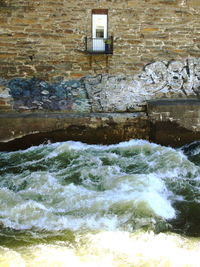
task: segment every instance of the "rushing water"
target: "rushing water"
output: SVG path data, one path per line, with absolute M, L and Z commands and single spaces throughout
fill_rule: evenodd
M 43 266 L 47 267 L 68 266 L 80 267 L 143 266 L 200 266 L 200 146 L 198 142 L 176 150 L 168 147 L 164 147 L 141 140 L 131 140 L 131 141 L 109 146 L 89 145 L 78 142 L 69 142 L 44 145 L 17 152 L 0 153 L 0 267 Z

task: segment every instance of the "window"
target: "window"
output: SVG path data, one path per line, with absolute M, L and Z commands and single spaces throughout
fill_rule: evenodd
M 92 21 L 91 30 L 91 37 L 87 37 L 85 38 L 86 42 L 85 41 L 86 47 L 86 52 L 92 54 L 112 54 L 113 52 L 113 38 L 112 36 L 108 36 L 108 9 L 93 9 L 92 12 L 91 23 Z
M 93 51 L 105 51 L 105 45 L 104 38 L 105 40 L 108 36 L 108 10 L 106 9 L 96 9 L 92 10 L 92 31 L 93 47 Z
M 93 14 L 92 17 L 92 37 L 95 38 L 107 38 L 107 15 L 97 14 Z

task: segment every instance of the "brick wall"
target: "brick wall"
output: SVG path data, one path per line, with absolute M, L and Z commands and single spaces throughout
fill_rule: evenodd
M 131 74 L 141 70 L 142 66 L 150 62 L 158 60 L 183 59 L 189 56 L 198 57 L 200 52 L 200 25 L 199 21 L 200 9 L 199 0 L 104 0 L 100 1 L 96 0 L 86 0 L 82 1 L 74 0 L 58 0 L 54 1 L 46 0 L 0 0 L 0 77 L 6 78 L 19 77 L 35 77 L 47 80 L 53 80 L 58 77 L 77 78 L 90 74 L 91 75 L 102 73 L 118 74 L 120 73 Z M 108 9 L 109 21 L 109 34 L 114 36 L 114 54 L 106 59 L 106 55 L 98 56 L 90 56 L 84 53 L 84 40 L 85 36 L 91 37 L 91 9 L 103 8 Z

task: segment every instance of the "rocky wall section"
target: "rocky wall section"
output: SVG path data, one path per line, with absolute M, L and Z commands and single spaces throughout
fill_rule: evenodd
M 150 127 L 151 129 L 149 138 L 154 142 L 165 145 L 175 146 L 179 146 L 191 143 L 191 142 L 200 140 L 200 99 L 171 99 L 164 100 L 153 100 L 149 101 L 147 106 L 148 114 L 148 119 L 151 125 Z
M 55 1 L 47 0 L 0 0 L 0 77 L 10 79 L 14 77 L 27 78 L 35 77 L 47 81 L 54 82 L 54 79 L 61 76 L 70 79 L 76 79 L 88 75 L 92 75 L 108 73 L 115 75 L 124 74 L 128 75 L 139 72 L 142 66 L 153 61 L 168 61 L 174 58 L 179 59 L 183 59 L 190 56 L 199 57 L 200 53 L 200 28 L 199 23 L 200 9 L 199 0 L 103 0 L 99 1 L 95 0 L 59 0 Z M 100 55 L 90 55 L 85 52 L 85 37 L 91 38 L 91 15 L 92 9 L 108 9 L 109 35 L 114 37 L 114 52 L 112 56 Z
M 9 80 L 0 80 L 0 107 L 2 111 L 10 110 L 25 111 L 41 111 L 41 110 L 85 113 L 96 112 L 126 112 L 145 111 L 146 101 L 153 99 L 158 99 L 165 98 L 169 99 L 178 98 L 199 98 L 200 94 L 200 58 L 188 58 L 184 60 L 159 61 L 150 63 L 144 66 L 143 70 L 136 75 L 111 75 L 107 74 L 94 76 L 87 76 L 80 79 L 72 80 L 61 79 L 53 83 L 49 83 L 45 81 L 34 78 L 30 79 L 16 78 Z
M 200 58 L 189 58 L 184 60 L 158 61 L 150 63 L 144 66 L 143 71 L 136 75 L 130 76 L 122 75 L 120 76 L 102 75 L 85 79 L 85 86 L 92 104 L 92 111 L 128 111 L 135 110 L 139 111 L 143 109 L 143 105 L 146 104 L 146 101 L 151 99 L 166 98 L 178 98 L 199 97 L 200 93 Z
M 46 82 L 35 78 L 29 79 L 15 78 L 8 81 L 1 81 L 4 86 L 4 95 L 2 92 L 2 97 L 3 95 L 5 100 L 6 96 L 5 92 L 9 93 L 10 102 L 13 110 L 22 111 L 40 111 L 42 110 L 55 111 L 82 112 L 90 112 L 90 108 L 88 96 L 86 91 L 82 84 L 77 80 L 60 81 L 52 84 Z

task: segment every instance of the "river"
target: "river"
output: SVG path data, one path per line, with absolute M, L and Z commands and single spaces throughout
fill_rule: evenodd
M 142 140 L 133 140 L 110 146 L 90 145 L 71 141 L 60 143 L 42 145 L 24 150 L 0 153 L 0 267 L 19 267 L 59 267 L 63 266 L 76 267 L 111 267 L 134 266 L 138 267 L 171 266 L 178 267 L 187 266 L 200 266 L 200 144 L 197 142 L 178 149 L 158 145 Z

